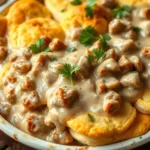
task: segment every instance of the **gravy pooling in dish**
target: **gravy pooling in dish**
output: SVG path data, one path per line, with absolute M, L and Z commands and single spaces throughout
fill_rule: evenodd
M 99 6 L 95 4 L 91 6 L 92 12 L 92 16 L 77 17 L 71 13 L 72 10 L 68 10 L 62 19 L 60 25 L 53 20 L 39 16 L 29 18 L 20 24 L 9 24 L 10 11 L 6 17 L 8 24 L 6 36 L 1 35 L 0 40 L 0 66 L 1 70 L 0 75 L 0 114 L 8 120 L 13 125 L 21 130 L 44 140 L 62 144 L 71 144 L 75 139 L 83 144 L 92 145 L 102 145 L 111 143 L 143 134 L 149 129 L 150 123 L 144 121 L 150 117 L 142 114 L 150 114 L 150 106 L 149 108 L 150 99 L 148 98 L 150 85 L 150 24 L 150 5 L 136 7 L 124 6 L 117 6 L 113 1 L 106 1 Z M 138 135 L 133 133 L 132 125 L 138 120 L 138 117 L 145 119 L 141 124 L 137 124 L 137 128 L 141 125 L 146 124 L 144 131 L 138 131 Z M 69 9 L 77 10 L 75 9 L 84 10 L 87 16 L 87 8 L 88 4 L 81 4 L 78 6 L 73 6 Z M 131 136 L 121 137 L 122 134 L 132 132 Z M 33 0 L 32 3 L 38 3 Z M 121 138 L 114 138 L 114 136 L 119 137 Z M 67 19 L 71 17 L 70 21 Z

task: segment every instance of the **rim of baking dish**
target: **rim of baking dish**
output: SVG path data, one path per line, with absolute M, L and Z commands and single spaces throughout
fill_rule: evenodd
M 122 150 L 132 149 L 139 146 L 144 144 L 150 141 L 150 131 L 149 131 L 145 134 L 141 136 L 127 140 L 120 142 L 103 146 L 89 147 L 91 146 L 76 146 L 62 145 L 49 142 L 39 139 L 27 134 L 22 131 L 18 129 L 12 125 L 1 116 L 0 117 L 0 130 L 1 130 L 6 134 L 15 140 L 23 144 L 36 149 L 43 150 L 119 150 L 124 149 Z
M 97 146 L 93 147 L 87 146 L 70 146 L 57 144 L 49 142 L 39 139 L 27 134 L 22 131 L 18 129 L 12 125 L 1 116 L 0 117 L 0 130 L 1 130 L 10 137 L 19 142 L 30 147 L 40 150 L 123 150 L 133 149 L 134 148 L 142 145 L 149 142 L 150 140 L 150 131 L 149 131 L 145 134 L 141 136 L 127 140 L 126 140 L 112 144 L 107 145 L 103 146 Z M 3 13 L 5 9 L 17 0 L 11 0 L 9 1 L 3 5 L 0 6 L 0 14 Z

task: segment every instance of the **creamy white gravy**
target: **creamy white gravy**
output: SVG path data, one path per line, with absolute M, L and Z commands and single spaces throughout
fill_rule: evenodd
M 144 47 L 150 47 L 150 20 L 143 18 L 140 14 L 141 10 L 149 6 L 137 8 L 135 7 L 130 17 L 120 20 L 125 24 L 131 24 L 131 26 L 137 26 L 141 28 L 140 32 L 136 33 L 137 38 L 132 41 L 135 45 L 130 45 L 124 49 L 125 42 L 130 39 L 126 36 L 127 32 L 132 31 L 132 29 L 125 30 L 117 34 L 109 34 L 112 39 L 108 42 L 110 49 L 113 47 L 118 58 L 116 59 L 117 64 L 122 55 L 125 55 L 128 60 L 134 55 L 138 57 L 143 65 L 143 69 L 139 73 L 136 69 L 132 69 L 124 73 L 122 71 L 114 72 L 112 71 L 109 75 L 101 76 L 97 75 L 97 71 L 99 67 L 104 61 L 109 59 L 103 58 L 96 66 L 92 66 L 89 70 L 86 63 L 84 68 L 87 73 L 87 77 L 81 79 L 77 76 L 74 77 L 74 85 L 71 85 L 70 80 L 59 74 L 59 69 L 66 63 L 73 65 L 78 64 L 83 56 L 86 56 L 87 52 L 90 48 L 82 45 L 77 41 L 73 42 L 67 38 L 64 42 L 68 45 L 75 45 L 76 50 L 73 52 L 62 51 L 50 52 L 44 52 L 37 54 L 32 54 L 28 48 L 21 48 L 16 50 L 10 49 L 7 57 L 5 61 L 1 61 L 0 70 L 2 70 L 3 66 L 7 63 L 11 64 L 11 66 L 3 80 L 0 95 L 0 105 L 4 104 L 9 105 L 10 109 L 4 117 L 11 123 L 18 128 L 26 132 L 42 139 L 61 143 L 59 137 L 58 140 L 52 138 L 52 133 L 55 129 L 61 134 L 67 129 L 66 124 L 67 120 L 84 113 L 95 113 L 99 115 L 107 115 L 103 108 L 104 98 L 109 91 L 114 91 L 120 95 L 122 101 L 127 100 L 133 103 L 141 96 L 144 88 L 150 87 L 150 56 L 146 57 L 142 55 L 141 50 Z M 57 97 L 56 94 L 59 88 L 66 89 L 73 89 L 77 93 L 71 105 L 66 107 L 57 106 L 56 101 Z M 140 77 L 140 87 L 135 87 L 131 84 L 123 82 L 123 84 L 130 84 L 128 85 L 122 86 L 121 80 L 123 76 L 129 73 L 138 73 Z M 107 90 L 100 94 L 97 90 L 96 82 L 100 80 L 103 80 Z M 23 99 L 29 99 L 35 106 L 30 109 L 24 106 Z M 34 86 L 29 89 L 22 89 L 22 85 L 28 78 L 30 79 L 29 84 Z M 23 73 L 21 72 L 27 69 L 21 64 L 24 64 L 31 65 L 29 71 Z M 114 85 L 110 83 L 115 80 L 119 85 L 115 88 L 110 88 Z M 107 68 L 113 68 L 114 66 L 111 61 Z M 8 81 L 8 77 L 12 77 L 15 81 Z M 53 57 L 57 58 L 57 61 L 50 61 Z M 16 56 L 16 59 L 12 60 L 12 57 Z M 19 66 L 15 68 L 14 65 L 18 65 Z M 31 55 L 28 59 L 27 55 Z M 76 30 L 73 27 L 72 30 Z

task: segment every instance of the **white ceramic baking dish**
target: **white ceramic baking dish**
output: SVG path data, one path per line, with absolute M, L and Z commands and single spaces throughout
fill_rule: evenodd
M 56 144 L 49 142 L 38 139 L 27 134 L 23 132 L 16 128 L 8 122 L 2 117 L 0 115 L 0 128 L 3 132 L 17 141 L 30 147 L 40 150 L 125 150 L 132 149 L 139 146 L 144 144 L 150 141 L 150 131 L 145 134 L 145 135 L 138 137 L 127 140 L 120 142 L 104 146 L 91 147 L 85 146 L 68 146 Z
M 6 13 L 4 12 L 8 10 L 6 9 L 10 7 L 9 6 L 13 4 L 16 0 L 5 0 L 5 2 L 1 4 L 0 2 L 1 6 L 0 4 L 0 14 L 2 13 Z M 2 0 L 0 0 L 0 1 L 1 1 Z
M 2 117 L 0 115 L 0 130 L 1 130 L 6 134 L 11 137 L 15 140 L 30 147 L 40 150 L 125 150 L 132 149 L 139 146 L 144 144 L 150 141 L 150 131 L 145 134 L 145 135 L 127 140 L 120 142 L 104 146 L 93 147 L 83 146 L 67 146 L 56 144 L 38 139 L 27 134 L 18 129 L 13 126 Z M 15 2 L 15 0 L 7 0 L 7 4 L 6 2 L 5 4 L 0 6 L 0 13 L 4 13 L 4 12 L 11 4 Z

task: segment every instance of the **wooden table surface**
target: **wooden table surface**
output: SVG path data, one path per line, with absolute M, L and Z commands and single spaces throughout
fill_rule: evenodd
M 149 150 L 150 148 L 150 142 L 146 144 L 134 149 L 135 150 Z

